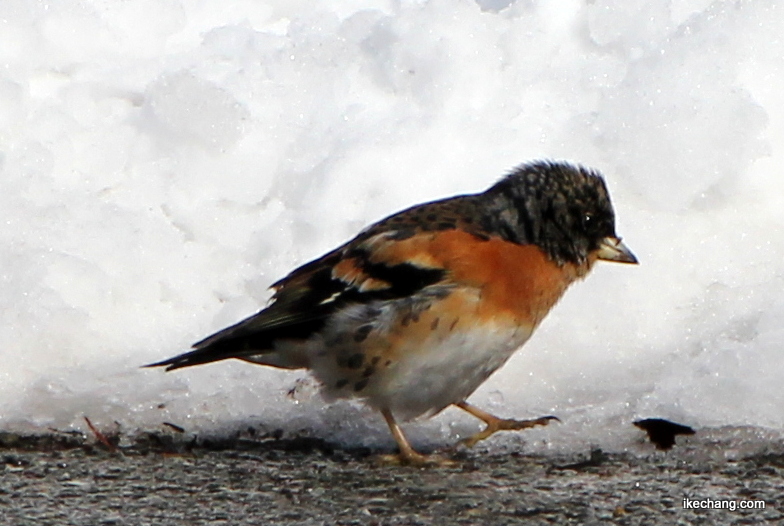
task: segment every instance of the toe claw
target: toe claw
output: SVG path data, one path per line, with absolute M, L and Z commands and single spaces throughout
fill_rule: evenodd
M 505 419 L 495 418 L 486 420 L 487 425 L 485 429 L 474 435 L 459 442 L 469 448 L 477 444 L 478 442 L 487 438 L 499 431 L 507 431 L 528 429 L 537 426 L 543 426 L 548 425 L 551 420 L 560 421 L 556 416 L 548 415 L 536 419 L 526 420 Z

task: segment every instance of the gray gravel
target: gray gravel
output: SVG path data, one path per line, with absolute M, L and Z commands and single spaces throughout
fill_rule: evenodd
M 784 448 L 777 443 L 740 459 L 725 460 L 719 455 L 700 455 L 701 444 L 677 451 L 640 456 L 594 452 L 564 456 L 534 456 L 513 452 L 504 454 L 475 451 L 456 453 L 457 467 L 421 469 L 380 465 L 368 451 L 345 451 L 315 439 L 236 441 L 192 444 L 177 443 L 166 437 L 146 437 L 131 446 L 110 451 L 104 445 L 77 437 L 17 437 L 6 434 L 0 436 L 0 525 L 76 525 L 293 524 L 297 525 L 520 524 L 735 524 L 784 523 L 784 516 L 779 508 L 784 480 Z M 742 499 L 765 500 L 765 510 L 683 509 L 685 496 L 694 499 Z

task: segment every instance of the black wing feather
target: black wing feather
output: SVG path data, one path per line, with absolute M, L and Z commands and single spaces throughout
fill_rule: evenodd
M 362 271 L 367 277 L 388 283 L 388 287 L 378 290 L 364 291 L 333 276 L 333 266 L 342 258 L 336 250 L 320 259 L 302 266 L 274 285 L 278 289 L 270 306 L 255 314 L 194 344 L 194 350 L 163 361 L 151 364 L 145 367 L 165 366 L 170 370 L 231 358 L 241 358 L 273 351 L 275 341 L 281 339 L 294 339 L 305 340 L 322 329 L 331 314 L 348 304 L 361 304 L 379 300 L 387 300 L 406 297 L 443 279 L 446 273 L 443 269 L 423 268 L 408 263 L 391 265 L 370 261 L 368 253 L 359 248 L 345 251 L 361 265 Z

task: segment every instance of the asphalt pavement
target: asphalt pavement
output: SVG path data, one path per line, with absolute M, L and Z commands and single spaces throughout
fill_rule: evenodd
M 567 525 L 620 524 L 741 524 L 784 523 L 781 502 L 784 485 L 784 446 L 779 442 L 768 444 L 741 458 L 724 458 L 720 451 L 705 455 L 706 444 L 696 441 L 684 448 L 647 454 L 607 453 L 597 450 L 561 455 L 532 455 L 516 452 L 493 453 L 481 449 L 452 453 L 453 466 L 420 468 L 387 465 L 378 461 L 377 451 L 346 450 L 317 438 L 266 437 L 253 440 L 179 440 L 176 436 L 144 435 L 119 448 L 115 436 L 103 442 L 96 437 L 58 435 L 29 437 L 1 433 L 0 442 L 0 525 L 402 525 L 457 524 L 464 525 L 549 524 Z

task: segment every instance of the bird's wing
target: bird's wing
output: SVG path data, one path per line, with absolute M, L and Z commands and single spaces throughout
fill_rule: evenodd
M 272 286 L 274 292 L 271 305 L 256 314 L 196 343 L 193 351 L 150 365 L 165 366 L 169 370 L 231 358 L 240 358 L 272 352 L 275 341 L 281 339 L 306 340 L 321 329 L 332 314 L 346 306 L 413 296 L 427 287 L 445 282 L 447 271 L 432 257 L 419 258 L 409 250 L 396 250 L 398 246 L 415 247 L 424 243 L 438 231 L 453 229 L 461 223 L 458 197 L 411 208 L 373 225 L 345 245 L 295 270 Z

